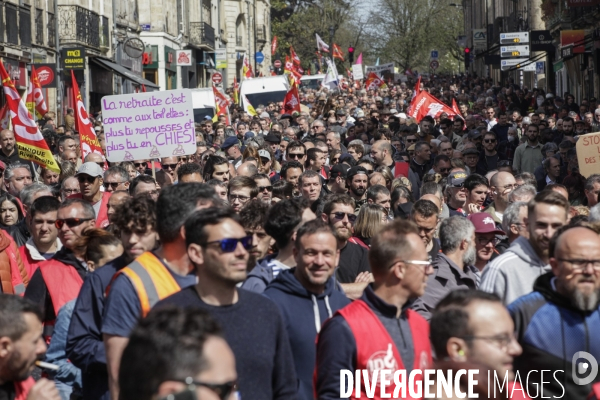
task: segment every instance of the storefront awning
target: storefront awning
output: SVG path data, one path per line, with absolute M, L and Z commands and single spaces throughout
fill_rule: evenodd
M 147 87 L 158 89 L 159 86 L 150 81 L 132 73 L 131 71 L 124 67 L 120 65 L 103 59 L 97 58 L 91 58 L 91 60 L 101 66 L 112 70 L 125 78 L 130 80 L 140 85 L 144 85 Z

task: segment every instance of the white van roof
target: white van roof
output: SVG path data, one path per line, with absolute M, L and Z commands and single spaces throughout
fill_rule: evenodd
M 214 94 L 212 88 L 198 88 L 194 89 L 190 89 L 192 93 L 193 108 L 215 108 L 215 101 Z
M 290 88 L 288 79 L 286 75 L 275 76 L 243 80 L 240 86 L 240 96 L 245 111 L 248 111 L 248 106 L 247 101 L 249 101 L 255 109 L 260 104 L 266 105 L 270 101 L 278 102 L 284 100 L 286 94 Z
M 325 79 L 323 78 L 327 75 L 325 74 L 317 74 L 315 75 L 306 75 L 302 76 L 300 80 L 302 81 L 306 80 L 321 79 Z

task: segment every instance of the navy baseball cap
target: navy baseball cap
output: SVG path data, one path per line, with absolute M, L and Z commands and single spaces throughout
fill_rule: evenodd
M 229 136 L 229 138 L 228 136 L 222 145 L 221 144 L 221 149 L 227 149 L 235 145 L 239 145 L 239 140 L 234 136 Z

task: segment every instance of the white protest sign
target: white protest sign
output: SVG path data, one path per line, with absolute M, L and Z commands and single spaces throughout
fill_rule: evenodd
M 600 132 L 597 132 L 579 136 L 579 137 L 576 143 L 576 150 L 580 174 L 586 178 L 593 174 L 596 174 L 600 172 Z
M 196 152 L 196 143 L 192 96 L 190 89 L 162 91 L 109 96 L 102 98 L 102 113 L 106 144 L 106 156 L 109 161 L 116 162 L 148 159 L 192 154 Z
M 393 63 L 381 64 L 377 66 L 366 66 L 365 73 L 368 76 L 370 72 L 375 72 L 378 76 L 382 77 L 384 73 L 393 74 L 394 72 L 394 63 L 392 62 Z
M 353 79 L 356 80 L 360 80 L 364 78 L 364 76 L 361 64 L 354 64 L 353 66 L 352 64 L 352 69 Z

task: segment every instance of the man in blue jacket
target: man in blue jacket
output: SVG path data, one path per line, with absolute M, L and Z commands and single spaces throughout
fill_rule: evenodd
M 298 231 L 293 252 L 296 263 L 296 268 L 283 271 L 268 286 L 263 294 L 274 301 L 281 311 L 288 334 L 293 355 L 296 372 L 299 381 L 298 398 L 302 400 L 314 400 L 312 380 L 316 357 L 315 341 L 323 323 L 338 310 L 348 305 L 350 301 L 341 291 L 337 290 L 334 275 L 339 259 L 339 249 L 332 229 L 322 220 L 314 220 L 306 223 Z
M 585 400 L 592 389 L 592 383 L 600 380 L 594 368 L 595 360 L 600 360 L 600 346 L 598 346 L 597 333 L 600 329 L 600 238 L 597 233 L 588 227 L 572 226 L 559 230 L 550 243 L 550 263 L 552 272 L 540 276 L 534 283 L 533 292 L 519 298 L 508 307 L 510 313 L 515 323 L 517 338 L 523 349 L 522 355 L 515 360 L 515 367 L 522 377 L 527 376 L 527 385 L 532 398 L 535 392 L 538 398 L 556 398 L 567 397 L 571 400 Z

